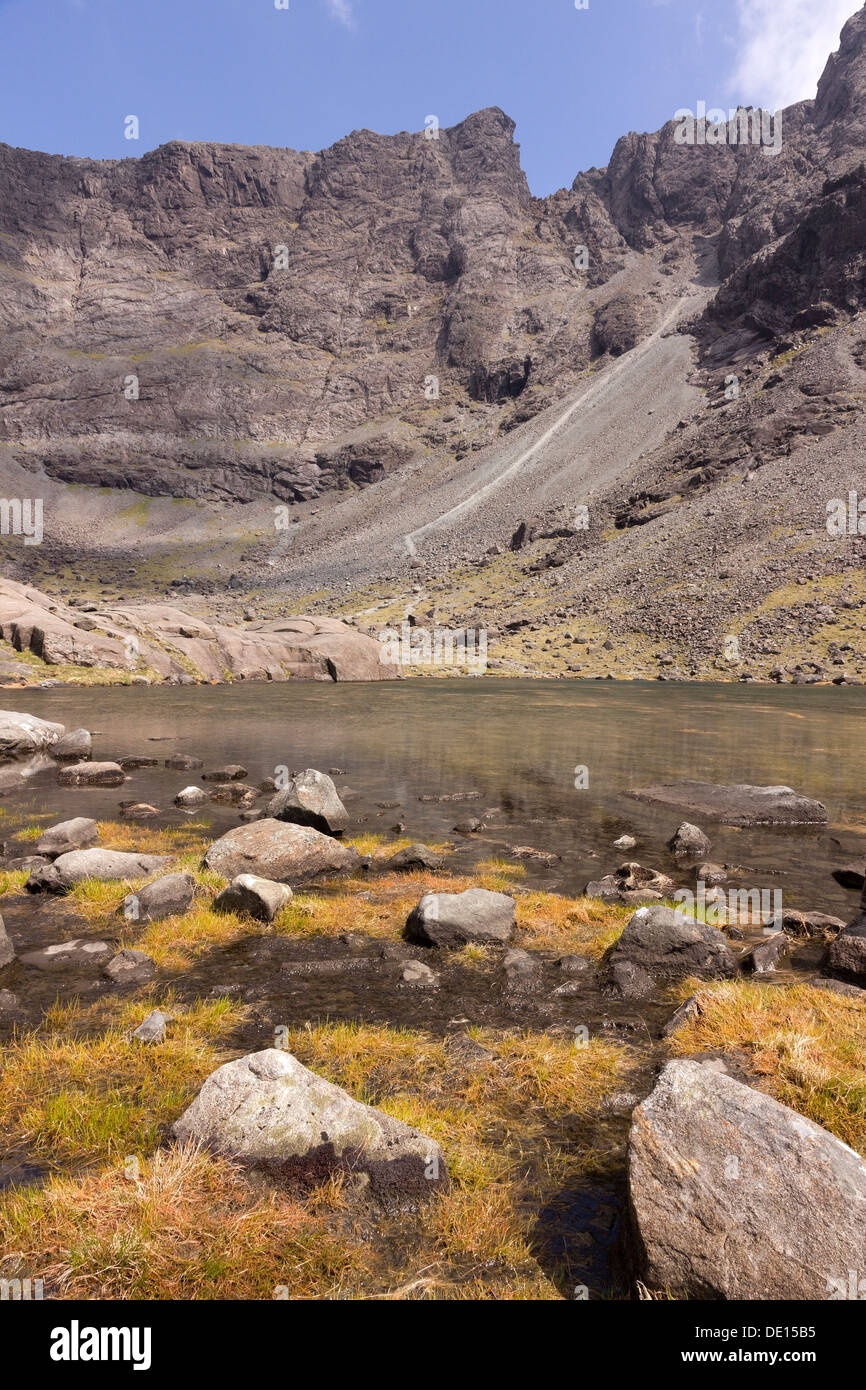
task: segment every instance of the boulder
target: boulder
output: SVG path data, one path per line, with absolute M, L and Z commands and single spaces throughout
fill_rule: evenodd
M 96 822 L 91 818 L 77 817 L 56 824 L 46 829 L 35 844 L 36 851 L 40 854 L 53 858 L 72 851 L 87 848 L 95 844 L 99 837 Z
M 637 841 L 634 837 L 628 834 L 624 834 L 613 842 L 613 847 L 627 851 L 636 847 Z
M 705 856 L 710 852 L 711 842 L 704 832 L 697 826 L 688 822 L 682 822 L 668 843 L 668 848 L 677 856 L 691 856 L 698 857 Z
M 168 857 L 115 851 L 92 848 L 72 851 L 62 854 L 50 865 L 43 869 L 34 870 L 24 885 L 28 892 L 66 892 L 75 883 L 91 878 L 107 881 L 142 878 L 169 863 Z
M 214 911 L 232 913 L 243 916 L 250 916 L 260 921 L 271 922 L 293 896 L 291 888 L 286 884 L 258 877 L 252 874 L 240 874 L 218 895 L 213 904 Z
M 51 748 L 65 733 L 65 725 L 43 720 L 31 715 L 14 711 L 2 710 L 0 714 L 0 761 L 25 757 Z
M 184 809 L 194 808 L 207 802 L 208 798 L 208 794 L 202 789 L 192 785 L 181 790 L 174 799 L 175 806 Z
M 522 991 L 534 988 L 539 979 L 539 963 L 536 957 L 521 948 L 512 948 L 507 951 L 503 959 L 503 966 L 508 986 L 511 990 Z
M 737 969 L 736 959 L 723 935 L 715 926 L 689 918 L 666 906 L 640 907 L 626 925 L 611 954 L 610 961 L 611 967 L 624 960 L 644 968 L 653 978 L 670 979 L 691 975 L 702 977 L 733 977 Z
M 192 904 L 195 890 L 195 880 L 189 872 L 182 872 L 163 876 L 145 885 L 135 893 L 128 895 L 118 909 L 130 921 L 146 923 L 185 913 Z
M 862 914 L 836 936 L 830 947 L 826 963 L 827 969 L 861 985 L 866 984 L 866 916 Z
M 266 818 L 232 829 L 211 845 L 204 857 L 205 866 L 229 879 L 247 873 L 280 882 L 302 883 L 317 877 L 349 873 L 358 867 L 360 858 L 356 850 L 339 844 L 334 838 L 309 827 L 292 824 L 271 818 Z
M 475 888 L 458 893 L 428 893 L 422 897 L 407 919 L 404 933 L 407 939 L 422 945 L 445 947 L 461 947 L 469 943 L 508 943 L 515 931 L 515 900 L 506 894 Z
M 82 727 L 65 733 L 51 746 L 50 752 L 53 758 L 58 761 L 69 761 L 73 762 L 90 760 L 92 752 L 92 738 L 90 732 Z
M 223 783 L 243 780 L 247 775 L 247 770 L 240 765 L 227 765 L 224 767 L 202 773 L 202 780 L 213 781 Z
M 854 891 L 863 891 L 866 884 L 866 860 L 857 860 L 834 870 L 832 876 L 844 888 Z
M 411 960 L 405 963 L 402 972 L 402 978 L 405 983 L 424 985 L 431 987 L 437 987 L 439 982 L 438 975 L 425 963 L 415 960 Z
M 677 806 L 691 811 L 700 816 L 737 826 L 752 826 L 766 824 L 827 824 L 827 811 L 823 804 L 800 794 L 786 786 L 755 786 L 748 784 L 717 784 L 685 781 L 680 783 L 653 786 L 632 791 L 629 795 L 654 804 Z
M 826 1301 L 840 1279 L 847 1288 L 848 1270 L 862 1270 L 866 1221 L 866 1166 L 859 1156 L 826 1130 L 728 1074 L 691 1060 L 668 1062 L 650 1095 L 633 1112 L 628 1149 L 629 1229 L 632 1258 L 645 1285 L 681 1299 Z
M 279 820 L 312 827 L 324 833 L 335 835 L 342 834 L 349 822 L 349 816 L 338 795 L 333 781 L 328 775 L 313 769 L 293 774 L 288 785 L 279 791 L 268 804 L 268 815 Z
M 700 1016 L 703 1011 L 702 1006 L 697 995 L 691 995 L 676 1009 L 662 1029 L 662 1037 L 670 1037 Z
M 151 1044 L 157 1044 L 163 1042 L 165 1038 L 167 1024 L 171 1021 L 172 1016 L 159 1010 L 153 1010 L 132 1033 L 132 1037 L 140 1043 Z
M 153 960 L 143 952 L 132 948 L 119 950 L 103 967 L 102 974 L 116 984 L 130 985 L 144 983 L 156 974 L 156 966 Z
M 125 774 L 118 763 L 107 761 L 105 762 L 80 762 L 61 768 L 58 774 L 58 784 L 66 786 L 121 786 L 125 779 Z
M 250 808 L 260 793 L 256 788 L 242 782 L 236 782 L 220 783 L 216 784 L 209 793 L 209 799 L 216 803 Z
M 46 971 L 56 971 L 81 969 L 102 962 L 115 951 L 114 945 L 103 940 L 84 939 L 79 938 L 54 944 L 25 954 L 20 957 L 22 963 Z
M 785 959 L 791 949 L 791 938 L 783 931 L 778 931 L 767 937 L 749 950 L 741 960 L 742 969 L 749 973 L 767 973 L 775 971 L 776 967 Z
M 373 1191 L 379 1196 L 424 1195 L 448 1187 L 448 1175 L 440 1146 L 408 1125 L 352 1098 L 347 1092 L 306 1068 L 289 1052 L 269 1048 L 225 1064 L 208 1077 L 194 1101 L 173 1126 L 173 1135 L 180 1141 L 193 1140 L 241 1162 L 260 1167 L 303 1182 L 318 1183 L 337 1171 L 366 1173 Z
M 674 891 L 674 880 L 657 870 L 630 861 L 623 864 L 611 874 L 605 875 L 602 879 L 589 882 L 584 889 L 585 896 L 594 897 L 613 902 L 638 904 L 642 902 L 656 902 Z
M 0 917 L 0 969 L 11 963 L 15 956 L 15 952 L 5 927 L 2 917 Z
M 415 843 L 391 855 L 385 862 L 383 867 L 387 871 L 409 872 L 417 870 L 434 870 L 440 868 L 443 862 L 442 856 L 436 853 L 427 846 L 421 843 Z

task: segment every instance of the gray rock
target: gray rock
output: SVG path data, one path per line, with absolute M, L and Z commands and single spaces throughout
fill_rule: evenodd
M 487 1065 L 495 1060 L 495 1054 L 475 1041 L 466 1032 L 459 1032 L 448 1035 L 445 1041 L 444 1046 L 449 1055 L 466 1065 Z
M 142 768 L 148 768 L 158 766 L 159 762 L 158 758 L 148 755 L 125 755 L 115 759 L 125 772 L 132 771 Z
M 696 995 L 692 995 L 679 1005 L 662 1029 L 662 1037 L 672 1036 L 700 1016 L 702 1008 Z
M 90 732 L 82 727 L 65 733 L 51 746 L 50 752 L 53 758 L 58 761 L 85 761 L 90 759 L 92 752 L 92 738 Z
M 106 957 L 111 955 L 115 949 L 113 945 L 103 940 L 83 939 L 72 939 L 67 941 L 50 945 L 41 949 L 23 954 L 20 958 L 22 963 L 47 971 L 78 969 L 103 962 Z
M 3 709 L 0 713 L 0 761 L 25 757 L 51 748 L 65 732 L 65 727 L 61 724 L 43 720 L 28 714 Z
M 118 910 L 130 921 L 144 923 L 160 920 L 185 913 L 191 906 L 195 890 L 195 880 L 189 872 L 183 872 L 163 876 L 145 885 L 134 893 L 127 896 Z
M 317 877 L 351 872 L 359 866 L 360 858 L 355 849 L 339 844 L 334 838 L 309 827 L 266 818 L 229 831 L 209 847 L 204 859 L 205 865 L 230 880 L 246 872 L 280 882 L 302 883 Z
M 301 1180 L 317 1182 L 338 1170 L 367 1173 L 372 1189 L 381 1196 L 422 1195 L 448 1187 L 448 1176 L 440 1145 L 405 1124 L 359 1101 L 308 1069 L 288 1052 L 269 1049 L 224 1064 L 207 1079 L 196 1098 L 172 1128 L 179 1141 L 194 1140 L 243 1162 L 276 1171 Z
M 17 1012 L 20 1007 L 20 1001 L 17 995 L 13 992 L 7 989 L 0 989 L 0 1014 L 9 1014 Z
M 159 809 L 151 804 L 142 802 L 134 802 L 132 803 L 124 804 L 121 809 L 124 817 L 128 819 L 139 820 L 152 818 L 160 814 Z
M 666 1290 L 676 1298 L 736 1300 L 827 1300 L 837 1278 L 847 1280 L 848 1269 L 862 1270 L 866 1221 L 866 1166 L 857 1154 L 828 1132 L 764 1094 L 720 1072 L 687 1060 L 666 1065 L 652 1093 L 633 1112 L 628 1151 L 629 1222 L 639 1274 L 651 1290 Z
M 404 966 L 402 972 L 402 978 L 404 982 L 434 987 L 438 986 L 438 975 L 425 963 L 415 960 L 409 960 Z
M 729 876 L 724 867 L 706 860 L 697 866 L 695 872 L 696 880 L 711 886 L 722 884 L 728 880 Z
M 161 1044 L 165 1039 L 167 1024 L 172 1021 L 172 1016 L 159 1010 L 153 1010 L 131 1034 L 134 1039 L 145 1044 Z
M 539 963 L 530 953 L 519 948 L 512 948 L 505 953 L 503 960 L 503 966 L 509 988 L 519 990 L 532 988 L 537 983 L 539 972 Z
M 95 844 L 99 837 L 96 822 L 91 818 L 77 817 L 56 824 L 46 829 L 36 843 L 35 847 L 37 852 L 50 858 L 55 858 L 61 855 L 75 850 L 87 848 Z
M 224 783 L 243 780 L 248 774 L 246 769 L 240 765 L 227 765 L 224 767 L 209 771 L 202 774 L 202 780 Z
M 722 933 L 709 924 L 691 919 L 665 906 L 640 907 L 628 922 L 614 948 L 610 958 L 612 966 L 621 961 L 628 961 L 645 969 L 655 978 L 676 978 L 692 974 L 704 977 L 731 977 L 736 974 L 736 959 Z
M 11 941 L 6 930 L 2 917 L 0 917 L 0 969 L 10 964 L 15 957 L 15 952 Z
M 851 998 L 862 999 L 866 998 L 866 989 L 832 978 L 825 978 L 821 977 L 810 981 L 813 987 Z
M 271 922 L 293 896 L 291 888 L 286 884 L 258 877 L 252 874 L 242 874 L 235 877 L 229 885 L 214 900 L 213 909 L 218 912 L 234 913 L 243 916 L 250 916 L 260 921 Z
M 842 886 L 853 891 L 863 891 L 866 884 L 866 861 L 862 859 L 843 866 L 833 871 L 833 878 Z
M 605 875 L 602 879 L 589 882 L 584 889 L 585 896 L 626 904 L 660 901 L 665 895 L 670 895 L 674 889 L 674 882 L 670 877 L 654 869 L 631 861 L 623 864 L 611 874 Z
M 349 816 L 336 791 L 334 783 L 328 775 L 313 769 L 293 774 L 288 785 L 279 791 L 268 804 L 268 815 L 276 819 L 313 828 L 323 833 L 334 835 L 342 834 L 349 822 Z
M 118 762 L 105 762 L 80 762 L 61 768 L 58 773 L 58 784 L 65 786 L 121 786 L 125 779 L 125 775 Z
M 168 857 L 91 848 L 62 853 L 49 867 L 33 870 L 24 887 L 30 892 L 66 892 L 73 884 L 90 878 L 108 881 L 141 878 L 160 869 L 169 862 Z
M 405 933 L 407 939 L 427 946 L 458 947 L 471 943 L 497 942 L 502 944 L 511 940 L 515 927 L 515 900 L 508 895 L 475 888 L 459 893 L 428 893 L 422 897 L 407 919 Z
M 773 972 L 789 953 L 791 946 L 791 939 L 785 932 L 779 931 L 757 943 L 745 955 L 740 962 L 743 970 L 749 973 L 766 973 Z
M 667 845 L 675 855 L 700 857 L 709 853 L 711 846 L 711 842 L 704 832 L 697 826 L 688 822 L 682 822 L 677 829 Z
M 866 983 L 866 915 L 861 915 L 841 931 L 831 944 L 826 963 L 828 970 L 836 972 L 861 984 Z
M 181 790 L 174 799 L 174 805 L 183 809 L 187 809 L 200 806 L 208 801 L 208 794 L 202 789 L 196 786 L 192 785 Z
M 653 979 L 646 969 L 630 960 L 623 959 L 613 961 L 610 967 L 607 984 L 610 992 L 623 999 L 637 999 L 646 997 L 654 992 L 655 984 Z
M 636 847 L 637 841 L 634 837 L 628 834 L 624 834 L 613 842 L 613 847 L 623 850 L 630 850 Z
M 435 870 L 442 866 L 443 860 L 442 856 L 438 854 L 422 843 L 415 843 L 397 852 L 386 860 L 383 868 L 388 871 L 396 871 L 405 872 L 423 869 L 428 870 Z
M 47 857 L 35 854 L 12 858 L 3 861 L 3 868 L 9 871 L 20 871 L 24 870 L 31 871 L 37 868 L 47 867 L 51 862 Z
M 144 983 L 156 974 L 156 966 L 153 960 L 143 952 L 132 948 L 125 948 L 118 952 L 103 966 L 102 973 L 115 983 L 124 985 Z
M 751 826 L 766 824 L 824 824 L 828 821 L 826 807 L 818 801 L 805 797 L 786 786 L 755 786 L 748 784 L 717 784 L 686 781 L 638 789 L 630 793 L 637 798 L 655 804 L 679 806 L 702 816 L 732 825 Z
M 591 968 L 591 963 L 587 958 L 579 956 L 575 954 L 568 954 L 559 958 L 557 964 L 560 970 L 565 974 L 569 976 L 574 976 L 582 974 Z

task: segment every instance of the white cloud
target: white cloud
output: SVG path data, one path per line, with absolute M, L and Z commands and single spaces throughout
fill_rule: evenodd
M 730 80 L 732 98 L 745 104 L 761 105 L 771 110 L 814 96 L 818 80 L 830 53 L 838 48 L 839 34 L 844 23 L 858 7 L 855 0 L 735 0 L 739 31 L 735 44 L 738 55 Z
M 332 17 L 347 29 L 353 29 L 355 25 L 355 18 L 351 0 L 326 0 L 327 7 Z

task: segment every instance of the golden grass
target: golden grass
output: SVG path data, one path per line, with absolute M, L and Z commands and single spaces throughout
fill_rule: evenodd
M 866 1059 L 862 1045 L 866 1026 L 866 1006 L 863 1002 L 805 985 L 774 987 L 752 981 L 736 980 L 707 985 L 691 980 L 682 987 L 683 996 L 697 991 L 702 1011 L 699 1017 L 672 1037 L 671 1048 L 677 1055 L 712 1048 L 743 1049 L 778 1100 L 823 1126 L 866 1157 Z
M 210 828 L 205 822 L 189 821 L 177 826 L 159 828 L 131 821 L 101 821 L 97 823 L 99 848 L 157 855 L 173 855 L 188 854 L 194 851 L 203 852 L 210 840 Z

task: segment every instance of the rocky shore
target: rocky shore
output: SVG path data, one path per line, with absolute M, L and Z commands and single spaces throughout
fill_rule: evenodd
M 158 808 L 129 800 L 118 823 L 86 815 L 90 789 L 130 781 L 154 759 L 143 754 L 93 761 L 90 733 L 24 714 L 0 711 L 0 753 L 8 769 L 42 757 L 80 794 L 80 814 L 62 822 L 17 828 L 4 843 L 0 937 L 0 1114 L 8 1141 L 0 1165 L 0 1231 L 22 1269 L 37 1266 L 54 1296 L 172 1296 L 167 1250 L 158 1229 L 142 1227 L 144 1208 L 170 1189 L 190 1252 L 184 1278 L 193 1289 L 223 1245 L 226 1215 L 250 1222 L 256 1248 L 292 1222 L 307 1248 L 306 1274 L 265 1261 L 265 1278 L 299 1296 L 399 1296 L 492 1297 L 833 1299 L 863 1255 L 866 1135 L 856 1100 L 866 980 L 866 865 L 840 865 L 838 879 L 863 900 L 850 924 L 817 910 L 774 914 L 726 893 L 727 869 L 711 862 L 713 821 L 743 825 L 827 820 L 825 807 L 787 787 L 684 785 L 647 789 L 671 827 L 666 869 L 615 859 L 632 848 L 627 834 L 610 846 L 611 867 L 574 900 L 523 886 L 519 862 L 491 861 L 471 875 L 452 871 L 447 847 L 359 834 L 330 774 L 312 768 L 256 782 L 239 763 L 209 770 L 192 752 L 164 759 L 189 818 L 213 797 L 232 808 L 237 822 L 215 838 L 203 822 L 161 826 Z M 92 1251 L 71 1265 L 72 1230 L 101 1191 L 113 1230 L 92 1217 Z M 121 1293 L 99 1250 L 116 1238 L 140 1243 Z M 261 1296 L 229 1260 L 213 1286 L 219 1296 Z M 701 805 L 709 823 L 676 822 L 675 805 Z M 697 880 L 712 886 L 698 911 L 684 905 Z M 192 771 L 202 786 L 179 786 Z

